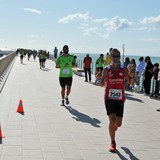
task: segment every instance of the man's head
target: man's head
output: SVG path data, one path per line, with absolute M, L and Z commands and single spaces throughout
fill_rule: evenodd
M 100 58 L 102 58 L 103 60 L 104 56 L 103 54 L 102 54 L 100 54 Z
M 66 55 L 67 53 L 68 55 L 69 49 L 68 45 L 64 45 L 63 47 L 63 51 Z
M 111 59 L 114 65 L 115 64 L 119 64 L 120 58 L 120 51 L 117 49 L 112 49 L 110 55 L 111 55 Z
M 141 56 L 139 59 L 140 62 L 144 60 L 143 56 L 142 58 Z

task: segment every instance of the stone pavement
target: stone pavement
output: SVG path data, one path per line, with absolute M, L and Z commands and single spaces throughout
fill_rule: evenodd
M 113 154 L 107 151 L 110 141 L 108 131 L 108 118 L 105 109 L 103 100 L 104 88 L 99 87 L 92 84 L 84 82 L 84 77 L 74 75 L 72 90 L 70 97 L 71 104 L 67 107 L 60 106 L 61 101 L 58 77 L 59 70 L 55 68 L 54 62 L 50 60 L 46 62 L 46 68 L 40 71 L 38 60 L 36 61 L 24 59 L 24 64 L 20 64 L 19 57 L 16 60 L 5 85 L 0 95 L 0 119 L 2 135 L 6 137 L 1 139 L 0 146 L 0 160 L 139 160 L 160 160 L 160 112 L 156 111 L 160 108 L 160 102 L 138 93 L 126 92 L 127 99 L 125 105 L 125 109 L 123 123 L 122 127 L 118 129 L 116 138 L 117 144 L 117 152 Z M 22 99 L 25 113 L 24 116 L 16 112 L 20 99 Z

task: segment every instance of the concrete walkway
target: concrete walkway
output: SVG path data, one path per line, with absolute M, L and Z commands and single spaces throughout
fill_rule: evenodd
M 7 81 L 0 95 L 0 119 L 2 135 L 6 137 L 2 139 L 0 146 L 0 160 L 139 160 L 160 160 L 160 112 L 156 111 L 160 108 L 160 101 L 154 100 L 142 94 L 127 92 L 127 99 L 125 105 L 125 110 L 123 123 L 122 127 L 118 129 L 116 141 L 118 150 L 117 153 L 112 153 L 108 152 L 108 148 L 110 141 L 108 131 L 108 118 L 106 115 L 103 99 L 104 93 L 104 88 L 99 87 L 92 84 L 84 82 L 84 77 L 74 76 L 72 91 L 70 98 L 71 104 L 67 108 L 60 106 L 61 102 L 60 89 L 58 78 L 59 70 L 55 69 L 55 65 L 53 61 L 47 61 L 45 69 L 40 70 L 38 60 L 36 61 L 24 59 L 24 64 L 20 64 L 19 58 L 18 56 L 11 71 Z M 20 99 L 22 99 L 25 114 L 23 115 L 16 112 Z

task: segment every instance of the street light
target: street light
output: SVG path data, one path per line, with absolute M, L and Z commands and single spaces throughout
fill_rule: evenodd
M 123 56 L 123 64 L 124 62 L 124 56 L 125 48 L 125 44 L 122 44 Z

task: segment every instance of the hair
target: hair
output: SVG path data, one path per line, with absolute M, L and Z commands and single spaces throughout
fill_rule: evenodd
M 145 57 L 145 62 L 146 62 L 147 58 L 150 63 L 151 61 L 151 60 L 149 56 Z
M 111 48 L 110 47 L 109 52 L 111 52 L 113 48 Z
M 117 49 L 115 48 L 111 50 L 111 53 L 114 52 L 118 53 L 120 56 L 120 51 Z
M 129 57 L 126 57 L 125 60 L 126 62 L 130 62 L 130 61 Z
M 131 63 L 133 61 L 134 64 L 136 64 L 135 59 L 131 59 Z
M 139 60 L 143 61 L 145 59 L 142 57 L 140 57 Z
M 69 50 L 69 49 L 68 45 L 64 45 L 63 47 L 63 51 Z
M 154 66 L 159 67 L 159 63 L 155 63 Z

